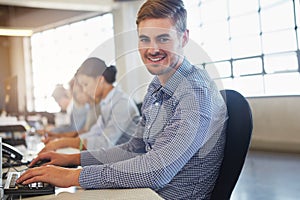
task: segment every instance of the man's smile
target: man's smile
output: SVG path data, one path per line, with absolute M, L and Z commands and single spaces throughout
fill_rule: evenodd
M 149 54 L 146 56 L 149 61 L 154 62 L 159 62 L 165 59 L 167 57 L 165 56 L 167 55 L 163 54 L 150 55 Z

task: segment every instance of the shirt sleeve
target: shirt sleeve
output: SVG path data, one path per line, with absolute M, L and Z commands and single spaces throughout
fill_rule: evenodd
M 200 95 L 195 96 L 186 92 L 175 107 L 174 113 L 170 119 L 168 119 L 163 129 L 158 135 L 150 150 L 146 153 L 129 159 L 114 163 L 108 163 L 101 165 L 85 166 L 82 170 L 79 179 L 80 185 L 84 188 L 124 188 L 149 187 L 153 189 L 157 189 L 162 187 L 173 179 L 173 178 L 200 148 L 204 145 L 208 138 L 216 129 L 214 125 L 221 126 L 225 123 L 220 121 L 220 125 L 214 120 L 211 99 L 210 93 L 206 91 L 202 91 Z
M 55 128 L 51 129 L 51 132 L 57 133 L 61 133 L 75 131 L 75 129 L 69 125 L 61 125 L 63 126 L 53 127 Z
M 101 164 L 112 163 L 122 161 L 124 160 L 133 158 L 137 156 L 146 152 L 145 149 L 145 145 L 142 138 L 144 130 L 144 121 L 142 118 L 136 127 L 135 131 L 135 135 L 127 143 L 119 145 L 109 149 L 101 149 L 92 151 L 90 150 L 81 152 L 81 166 L 85 166 Z

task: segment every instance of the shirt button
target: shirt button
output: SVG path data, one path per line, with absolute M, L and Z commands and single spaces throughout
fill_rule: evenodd
M 156 101 L 155 106 L 159 106 L 159 102 L 157 102 Z

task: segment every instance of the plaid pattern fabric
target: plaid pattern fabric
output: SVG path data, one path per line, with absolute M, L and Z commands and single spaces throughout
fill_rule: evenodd
M 216 86 L 204 70 L 193 66 L 185 59 L 181 66 L 162 88 L 156 76 L 150 84 L 142 106 L 142 118 L 137 128 L 136 135 L 130 142 L 111 149 L 86 152 L 81 152 L 81 162 L 83 166 L 79 179 L 80 185 L 84 188 L 127 188 L 148 187 L 153 189 L 165 199 L 208 199 L 215 182 L 222 161 L 225 141 L 225 131 L 227 116 L 226 106 Z

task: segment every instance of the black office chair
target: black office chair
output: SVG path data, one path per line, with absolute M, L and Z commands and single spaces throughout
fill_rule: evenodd
M 246 99 L 239 93 L 233 90 L 222 90 L 221 93 L 226 103 L 228 112 L 228 118 L 226 134 L 226 141 L 225 145 L 224 158 L 220 169 L 220 173 L 218 177 L 214 188 L 211 196 L 211 200 L 229 200 L 232 192 L 235 186 L 241 172 L 248 150 L 251 138 L 252 131 L 253 127 L 252 116 L 250 107 Z
M 138 103 L 136 103 L 136 105 L 139 111 L 140 115 L 142 115 L 141 109 L 142 107 L 142 102 Z

